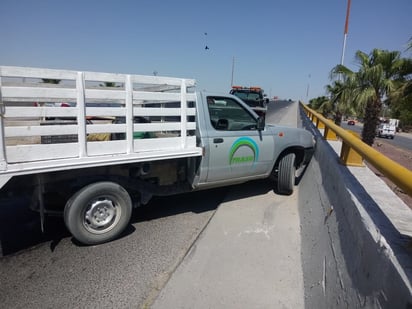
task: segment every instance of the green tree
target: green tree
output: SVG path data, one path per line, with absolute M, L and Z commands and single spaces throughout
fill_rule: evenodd
M 373 144 L 376 132 L 376 128 L 379 122 L 379 116 L 381 112 L 383 99 L 388 96 L 399 87 L 399 82 L 402 78 L 402 67 L 404 64 L 404 59 L 400 57 L 400 52 L 374 49 L 369 55 L 361 51 L 357 51 L 355 57 L 356 61 L 359 65 L 359 69 L 356 73 L 343 65 L 338 65 L 332 69 L 332 76 L 341 76 L 347 81 L 346 85 L 351 87 L 351 100 L 356 106 L 364 111 L 364 126 L 362 132 L 362 140 L 369 145 Z

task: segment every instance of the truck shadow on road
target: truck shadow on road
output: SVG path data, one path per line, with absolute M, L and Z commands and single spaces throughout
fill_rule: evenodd
M 30 210 L 27 205 L 30 203 L 30 197 L 21 196 L 20 197 L 6 198 L 0 199 L 0 257 L 17 253 L 18 252 L 50 241 L 50 248 L 52 252 L 61 238 L 70 236 L 70 234 L 64 225 L 62 217 L 51 216 L 46 218 L 44 225 L 44 231 L 42 233 L 40 217 L 38 213 Z
M 64 221 L 62 216 L 46 216 L 44 224 L 44 232 L 41 231 L 41 225 L 39 213 L 30 210 L 27 206 L 31 202 L 29 197 L 22 196 L 20 197 L 4 198 L 0 199 L 0 257 L 15 254 L 21 251 L 40 246 L 48 245 L 52 253 L 63 239 L 72 237 L 70 233 L 65 226 Z M 215 210 L 223 199 L 228 189 L 222 188 L 164 197 L 155 197 L 146 205 L 133 210 L 131 222 L 120 237 L 122 238 L 134 233 L 135 229 L 134 224 L 159 218 L 172 216 L 187 212 L 200 213 L 207 211 Z M 75 246 L 84 246 L 73 238 L 70 239 Z
M 265 179 L 261 180 L 252 181 L 242 184 L 225 187 L 194 192 L 165 197 L 155 197 L 149 204 L 134 211 L 132 222 L 133 223 L 149 220 L 157 219 L 162 217 L 171 216 L 187 212 L 200 213 L 207 211 L 216 210 L 219 205 L 224 201 L 228 201 L 228 191 L 237 192 L 236 198 L 231 198 L 231 200 L 240 199 L 266 193 L 273 190 L 273 185 L 269 180 Z
M 52 253 L 62 240 L 66 238 L 71 238 L 72 243 L 76 246 L 84 246 L 74 239 L 64 225 L 64 221 L 62 216 L 47 216 L 44 225 L 44 232 L 41 231 L 41 226 L 39 214 L 28 209 L 29 200 L 25 197 L 20 197 L 10 200 L 4 199 L 0 200 L 0 257 L 15 254 L 21 251 L 41 245 L 41 246 L 48 245 Z M 146 205 L 133 210 L 131 222 L 120 238 L 126 237 L 136 231 L 134 225 L 143 222 L 177 215 L 189 212 L 196 213 L 202 213 L 210 211 L 215 211 L 221 203 L 268 193 L 269 191 L 273 191 L 273 181 L 267 179 L 248 182 L 243 184 L 226 187 L 164 197 L 155 197 Z M 229 191 L 236 194 L 227 195 Z

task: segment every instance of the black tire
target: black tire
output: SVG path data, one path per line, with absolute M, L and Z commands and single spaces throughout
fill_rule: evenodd
M 129 223 L 132 211 L 132 201 L 127 191 L 121 186 L 112 182 L 98 182 L 85 186 L 71 197 L 66 204 L 64 211 L 64 220 L 67 227 L 75 239 L 84 244 L 91 245 L 99 244 L 113 240 L 119 236 Z
M 282 157 L 279 163 L 278 169 L 277 186 L 277 192 L 280 194 L 290 195 L 293 193 L 295 181 L 295 174 L 296 170 L 295 163 L 295 153 L 290 153 Z

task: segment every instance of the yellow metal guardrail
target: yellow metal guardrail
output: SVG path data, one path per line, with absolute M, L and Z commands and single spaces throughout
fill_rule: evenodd
M 401 189 L 410 196 L 412 196 L 412 171 L 397 163 L 377 151 L 363 142 L 352 133 L 338 126 L 332 121 L 324 117 L 307 106 L 300 102 L 307 115 L 312 121 L 318 129 L 324 129 L 323 137 L 327 140 L 337 140 L 339 136 L 342 140 L 342 147 L 340 157 L 342 164 L 349 166 L 363 166 L 363 160 L 366 160 Z

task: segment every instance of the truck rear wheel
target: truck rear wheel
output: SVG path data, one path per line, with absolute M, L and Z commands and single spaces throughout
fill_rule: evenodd
M 295 162 L 295 153 L 290 153 L 281 158 L 279 163 L 278 170 L 277 189 L 278 193 L 288 195 L 292 194 L 293 192 L 295 181 L 295 175 L 296 171 Z
M 73 195 L 66 204 L 64 211 L 64 216 L 65 224 L 75 239 L 83 243 L 90 245 L 103 243 L 114 239 L 119 236 L 129 223 L 132 210 L 132 201 L 127 191 L 121 186 L 113 182 L 97 182 L 86 186 Z

